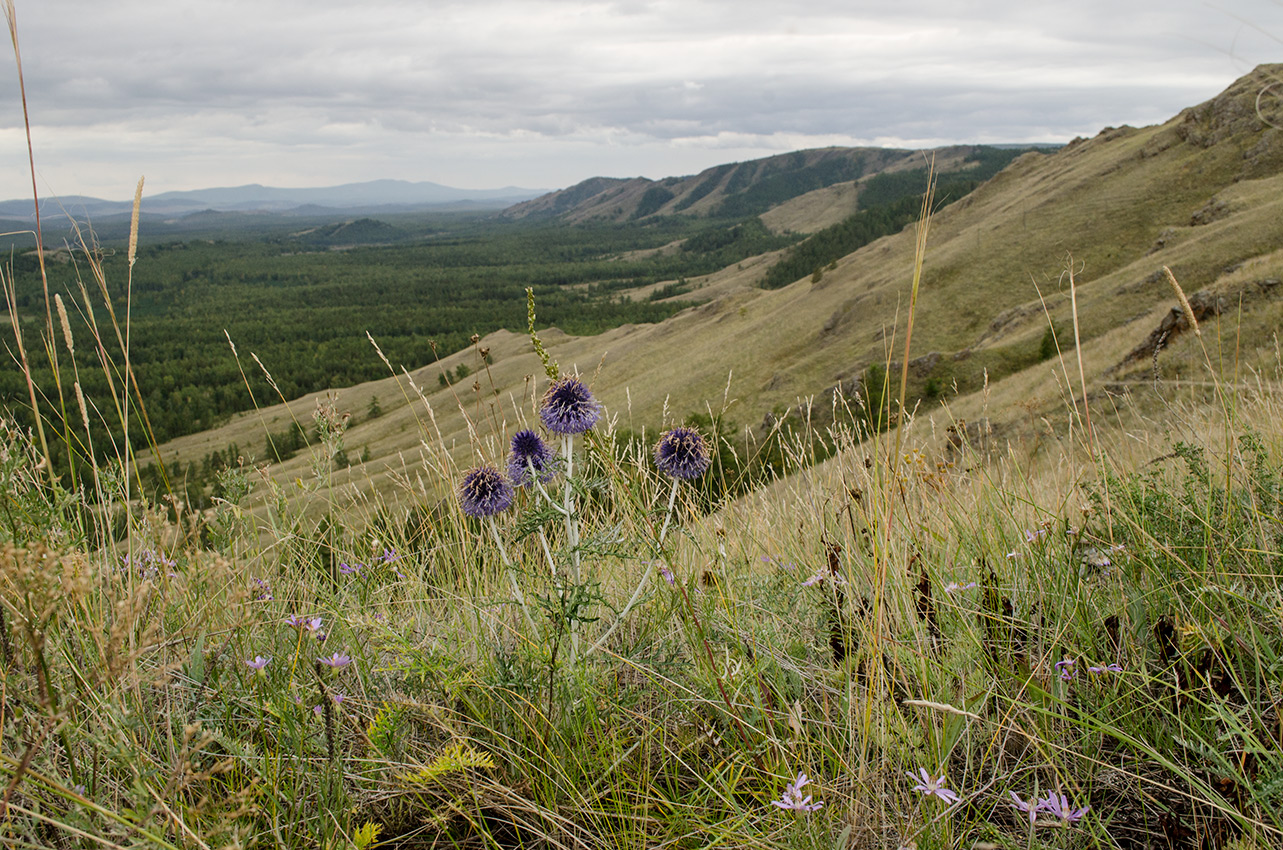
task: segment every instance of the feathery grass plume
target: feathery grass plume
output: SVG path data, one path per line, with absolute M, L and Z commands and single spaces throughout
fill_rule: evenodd
M 65 306 L 60 294 L 55 294 L 54 298 L 62 329 L 66 346 L 70 354 L 74 355 L 74 340 Z
M 1165 265 L 1163 270 L 1172 289 L 1177 299 L 1188 324 L 1196 336 L 1201 337 L 1201 331 L 1191 305 L 1181 287 L 1170 268 Z
M 90 422 L 87 407 L 81 386 L 80 381 L 75 381 L 73 386 L 79 409 L 81 413 L 84 426 L 87 432 L 89 430 Z
M 136 260 L 137 241 L 138 237 L 141 199 L 145 177 L 140 177 L 137 185 L 132 208 L 130 233 L 128 243 L 128 266 L 132 269 Z

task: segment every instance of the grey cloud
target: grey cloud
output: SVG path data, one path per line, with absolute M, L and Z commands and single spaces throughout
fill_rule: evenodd
M 1213 94 L 1248 67 L 1280 52 L 1269 33 L 1283 33 L 1283 9 L 1269 0 L 1240 4 L 1235 13 L 1267 31 L 1263 34 L 1229 14 L 1193 0 L 1138 2 L 1084 0 L 1071 4 L 912 0 L 886 10 L 882 3 L 818 0 L 802 5 L 771 0 L 523 0 L 421 3 L 272 0 L 220 2 L 122 0 L 109 4 L 71 0 L 19 1 L 19 26 L 33 122 L 58 134 L 50 154 L 130 161 L 129 151 L 91 153 L 94 144 L 138 144 L 137 162 L 163 162 L 176 173 L 184 160 L 203 170 L 180 189 L 209 182 L 212 169 L 223 169 L 218 182 L 237 182 L 236 171 L 304 150 L 318 162 L 345 162 L 359 150 L 386 175 L 449 181 L 424 169 L 433 158 L 398 151 L 434 152 L 466 169 L 466 152 L 511 163 L 536 160 L 561 175 L 606 160 L 627 174 L 630 156 L 692 142 L 670 161 L 687 164 L 701 144 L 715 157 L 722 139 L 915 139 L 1017 141 L 1089 133 L 1106 124 L 1152 122 Z M 18 125 L 13 85 L 0 87 L 0 130 L 7 138 Z M 520 175 L 477 166 L 476 181 L 524 182 Z

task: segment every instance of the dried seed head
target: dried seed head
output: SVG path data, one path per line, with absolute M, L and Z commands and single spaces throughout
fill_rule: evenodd
M 1164 266 L 1163 270 L 1176 297 L 1190 329 L 1192 329 L 1195 335 L 1201 337 L 1201 332 L 1196 318 L 1189 301 L 1169 267 Z
M 74 342 L 66 309 L 60 294 L 55 294 L 54 298 L 57 311 L 59 316 L 66 346 L 69 352 L 74 356 Z

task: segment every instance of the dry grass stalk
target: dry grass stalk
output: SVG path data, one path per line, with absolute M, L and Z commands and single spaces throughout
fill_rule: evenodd
M 1189 326 L 1197 337 L 1201 337 L 1201 331 L 1191 305 L 1181 287 L 1170 268 L 1165 265 L 1163 269 L 1170 285 L 1180 305 L 1182 311 Z

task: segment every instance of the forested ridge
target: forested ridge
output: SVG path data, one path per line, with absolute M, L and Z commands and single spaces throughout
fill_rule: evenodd
M 279 400 L 249 353 L 257 354 L 286 399 L 387 376 L 387 370 L 365 336 L 369 331 L 392 363 L 415 368 L 467 346 L 472 335 L 526 326 L 525 287 L 534 287 L 542 321 L 574 334 L 593 334 L 629 322 L 658 322 L 688 304 L 631 298 L 627 290 L 664 280 L 708 273 L 758 253 L 785 246 L 797 237 L 774 236 L 755 218 L 735 222 L 664 218 L 642 224 L 582 226 L 512 224 L 461 215 L 452 225 L 411 243 L 318 250 L 315 241 L 337 231 L 333 227 L 247 239 L 179 240 L 150 245 L 143 234 L 127 300 L 125 247 L 111 242 L 91 249 L 102 266 L 117 317 L 130 316 L 130 358 L 150 423 L 150 437 L 137 419 L 129 437 L 138 446 L 206 429 L 254 404 Z M 84 280 L 105 345 L 118 367 L 124 360 L 83 249 L 47 255 L 50 292 L 63 295 L 77 347 L 74 371 L 58 328 L 60 371 L 65 389 L 78 379 L 93 407 L 111 406 L 108 379 L 97 358 L 78 280 Z M 28 251 L 12 259 L 17 305 L 37 387 L 52 397 L 57 386 L 40 339 L 47 322 L 36 255 Z M 20 368 L 0 371 L 0 403 L 21 421 L 30 422 L 30 397 Z M 686 250 L 644 253 L 692 235 Z M 354 230 L 378 236 L 383 229 L 366 224 Z M 240 353 L 239 365 L 228 338 Z

